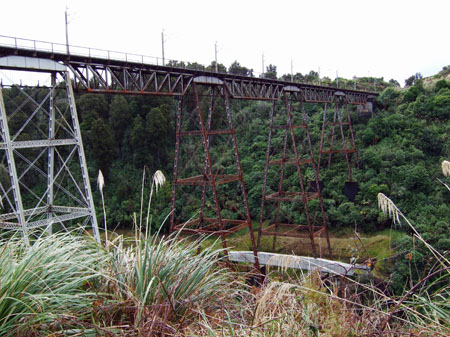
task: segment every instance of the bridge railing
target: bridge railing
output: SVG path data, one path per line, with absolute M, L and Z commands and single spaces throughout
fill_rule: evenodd
M 86 47 L 57 43 L 35 40 L 0 35 L 0 45 L 20 49 L 26 49 L 34 51 L 38 51 L 62 54 L 70 54 L 80 56 L 96 58 L 103 58 L 103 59 L 138 63 L 158 65 L 163 65 L 163 61 L 162 58 L 122 52 Z M 172 60 L 165 59 L 166 64 Z
M 8 36 L 0 35 L 0 46 L 11 47 L 17 49 L 26 49 L 34 51 L 38 51 L 61 54 L 67 54 L 92 58 L 100 58 L 110 60 L 130 62 L 152 65 L 161 65 L 176 64 L 176 67 L 182 67 L 194 70 L 203 70 L 206 68 L 196 63 L 182 62 L 178 62 L 178 60 L 164 59 L 158 57 L 141 55 L 137 54 L 86 47 L 71 45 L 67 46 L 66 44 L 27 39 Z M 384 88 L 377 84 L 367 84 L 357 83 L 356 88 L 352 82 L 347 84 L 338 86 L 337 88 L 355 90 L 380 91 Z M 262 73 L 254 72 L 252 76 L 261 77 Z M 324 85 L 318 81 L 318 83 L 306 82 L 308 84 L 313 84 Z M 324 86 L 333 86 L 334 82 Z M 196 68 L 198 66 L 203 68 Z

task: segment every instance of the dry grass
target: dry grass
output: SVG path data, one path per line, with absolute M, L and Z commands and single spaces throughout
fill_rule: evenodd
M 217 315 L 206 314 L 202 316 L 203 321 L 197 326 L 198 330 L 189 330 L 188 336 L 304 336 L 378 336 L 388 316 L 386 310 L 392 300 L 388 297 L 371 286 L 365 286 L 344 277 L 332 280 L 323 278 L 319 273 L 314 272 L 296 277 L 287 277 L 282 281 L 271 280 L 259 291 L 254 293 L 242 292 L 239 301 L 241 305 L 227 307 L 222 320 L 217 320 Z M 408 312 L 402 316 L 395 316 L 384 329 L 381 336 L 444 336 L 448 330 L 441 331 L 409 321 Z

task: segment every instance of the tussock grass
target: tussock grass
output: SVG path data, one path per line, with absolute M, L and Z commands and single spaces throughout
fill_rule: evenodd
M 134 237 L 105 235 L 105 246 L 88 236 L 79 236 L 70 233 L 47 235 L 37 238 L 29 245 L 20 238 L 0 239 L 0 336 L 256 336 L 397 336 L 401 335 L 426 336 L 450 336 L 450 264 L 447 256 L 427 243 L 404 215 L 390 199 L 383 195 L 378 196 L 381 210 L 396 222 L 404 222 L 411 228 L 413 235 L 427 247 L 435 258 L 435 265 L 425 277 L 405 291 L 404 295 L 398 298 L 391 296 L 370 283 L 351 278 L 322 275 L 317 272 L 304 273 L 280 268 L 271 272 L 261 287 L 251 287 L 245 283 L 244 276 L 226 269 L 218 243 L 211 238 L 194 239 L 175 235 L 164 237 L 150 235 L 149 220 L 153 188 L 165 182 L 162 175 L 154 173 L 145 223 L 141 206 Z M 363 239 L 356 233 L 354 241 L 360 242 L 367 253 L 387 243 L 382 234 Z M 233 236 L 239 250 L 249 243 Z M 390 243 L 385 250 L 389 255 Z M 331 238 L 340 241 L 346 238 Z
M 406 333 L 424 336 L 445 336 L 450 333 L 448 309 L 449 289 L 448 283 L 420 283 L 401 298 L 390 297 L 369 284 L 346 278 L 325 278 L 317 272 L 305 274 L 279 269 L 275 271 L 261 288 L 252 288 L 246 285 L 241 276 L 222 267 L 221 251 L 210 247 L 198 253 L 202 240 L 188 240 L 173 236 L 166 238 L 140 236 L 126 240 L 120 235 L 103 247 L 92 239 L 66 234 L 56 234 L 37 239 L 30 248 L 15 238 L 2 242 L 0 254 L 1 269 L 0 335 L 11 336 L 79 335 L 132 336 L 352 336 L 370 335 L 397 336 Z M 448 274 L 441 268 L 437 268 L 439 281 L 445 280 Z
M 93 292 L 86 290 L 87 284 L 99 278 L 97 267 L 105 263 L 105 256 L 99 251 L 96 242 L 86 237 L 82 238 L 66 233 L 41 237 L 34 241 L 31 246 L 27 246 L 21 238 L 16 237 L 0 241 L 0 336 L 34 336 L 50 334 L 57 334 L 68 329 L 77 328 L 85 328 L 89 332 L 89 325 L 83 323 L 90 318 L 92 308 L 92 303 L 98 296 Z
M 435 259 L 435 265 L 424 278 L 410 288 L 399 300 L 395 301 L 395 305 L 381 327 L 380 334 L 385 330 L 389 322 L 397 311 L 403 307 L 408 311 L 410 322 L 415 322 L 422 326 L 431 326 L 438 332 L 445 331 L 446 335 L 450 335 L 450 263 L 445 252 L 441 253 L 428 243 L 420 234 L 414 226 L 394 203 L 393 201 L 383 194 L 379 192 L 378 197 L 379 205 L 385 215 L 391 218 L 396 222 L 404 221 L 410 227 L 413 232 L 413 236 L 421 242 L 428 249 Z
M 101 290 L 115 295 L 118 302 L 117 312 L 111 316 L 121 316 L 121 323 L 126 322 L 134 326 L 133 330 L 149 333 L 166 333 L 177 331 L 194 320 L 199 314 L 199 309 L 206 311 L 212 311 L 226 303 L 231 295 L 230 289 L 233 282 L 233 274 L 215 266 L 222 260 L 219 256 L 221 250 L 216 250 L 210 247 L 198 252 L 201 239 L 189 242 L 176 236 L 171 236 L 161 239 L 156 235 L 147 238 L 143 237 L 126 240 L 121 236 L 109 243 L 107 253 L 109 258 L 103 273 L 108 276 Z M 123 305 L 127 307 L 126 314 L 122 309 Z

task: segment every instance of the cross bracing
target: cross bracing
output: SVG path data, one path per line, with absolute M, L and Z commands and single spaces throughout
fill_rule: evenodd
M 290 82 L 266 78 L 244 76 L 232 74 L 160 65 L 154 60 L 144 56 L 84 48 L 84 53 L 67 55 L 65 45 L 62 49 L 58 44 L 36 41 L 28 42 L 25 47 L 21 47 L 20 39 L 7 37 L 2 38 L 10 43 L 0 43 L 0 58 L 10 56 L 19 57 L 25 57 L 30 60 L 22 70 L 29 70 L 32 65 L 36 68 L 42 67 L 46 60 L 52 60 L 67 67 L 73 73 L 74 89 L 96 93 L 156 95 L 173 96 L 184 96 L 196 78 L 202 77 L 210 79 L 214 78 L 222 83 L 230 99 L 265 100 L 280 100 L 284 91 L 298 91 L 306 102 L 325 103 L 334 101 L 336 92 L 345 93 L 348 104 L 363 105 L 372 100 L 377 94 L 364 91 L 346 89 L 303 83 Z M 14 62 L 0 62 L 0 68 L 18 68 Z M 37 64 L 35 60 L 43 60 Z
M 68 229 L 68 223 L 85 224 L 89 222 L 93 225 L 95 238 L 99 239 L 97 226 L 87 172 L 73 92 L 68 72 L 50 72 L 51 82 L 50 87 L 30 88 L 15 86 L 0 88 L 1 132 L 0 151 L 2 155 L 0 183 L 2 210 L 0 217 L 0 229 L 20 229 L 27 241 L 31 231 L 39 227 L 51 232 L 53 227 Z

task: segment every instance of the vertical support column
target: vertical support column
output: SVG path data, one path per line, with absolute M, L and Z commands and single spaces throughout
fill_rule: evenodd
M 15 213 L 19 223 L 22 228 L 22 235 L 26 245 L 30 246 L 27 227 L 24 214 L 24 209 L 21 196 L 20 187 L 20 183 L 18 178 L 17 173 L 13 151 L 12 144 L 9 131 L 8 122 L 3 96 L 2 88 L 0 86 L 0 123 L 1 135 L 3 140 L 6 144 L 6 152 L 8 167 L 11 183 L 12 190 L 14 198 L 15 208 Z
M 319 182 L 319 170 L 314 156 L 306 111 L 304 98 L 300 92 L 289 89 L 283 93 L 283 100 L 286 115 L 285 124 L 274 126 L 273 109 L 271 113 L 268 144 L 266 159 L 265 178 L 262 198 L 258 244 L 262 235 L 269 235 L 273 237 L 273 249 L 275 249 L 276 241 L 278 236 L 305 239 L 309 239 L 313 256 L 318 256 L 315 238 L 325 232 L 329 254 L 332 254 L 329 240 L 326 220 Z M 295 223 L 289 220 L 285 224 L 281 218 L 280 208 L 282 202 L 298 203 L 298 211 L 305 216 L 304 223 Z M 267 195 L 267 178 L 269 165 L 279 165 L 279 184 L 278 191 Z M 275 220 L 267 227 L 262 229 L 264 207 L 266 201 L 276 201 Z M 281 147 L 278 152 L 275 145 L 272 154 L 271 143 L 275 129 L 284 131 L 284 135 L 280 134 L 284 139 L 284 143 L 278 145 Z M 314 182 L 311 187 L 311 191 L 307 191 L 307 181 L 303 169 L 303 165 L 311 165 L 314 173 Z M 295 166 L 292 174 L 296 174 L 299 182 L 297 188 L 286 183 L 287 166 Z M 295 102 L 300 105 L 300 116 L 299 123 L 297 123 L 294 108 Z M 314 199 L 319 199 L 319 207 L 316 211 L 308 203 Z M 317 225 L 312 218 L 315 213 L 314 219 L 321 216 L 323 220 L 319 220 Z M 298 129 L 305 130 L 301 135 L 294 133 Z M 301 140 L 303 151 L 298 148 Z M 282 157 L 276 160 L 280 152 Z M 276 158 L 270 161 L 272 155 Z M 326 121 L 326 112 L 324 119 Z
M 324 107 L 323 116 L 323 121 L 322 126 L 320 143 L 319 148 L 318 160 L 317 163 L 319 168 L 320 168 L 322 156 L 323 147 L 324 143 L 324 139 L 326 126 L 327 120 L 327 114 L 328 102 L 326 102 Z
M 289 128 L 289 123 L 287 119 L 285 130 L 283 150 L 281 162 L 281 168 L 279 186 L 278 192 L 281 197 L 283 193 L 283 184 L 285 172 L 286 167 L 285 167 L 287 160 L 288 160 L 286 155 L 287 151 L 287 144 L 288 142 L 290 129 Z M 272 250 L 275 250 L 276 246 L 277 233 L 278 229 L 280 209 L 281 204 L 281 200 L 277 200 L 276 208 L 275 223 L 275 230 L 273 235 L 273 239 Z
M 209 132 L 211 128 L 212 119 L 212 115 L 214 104 L 214 98 L 215 88 L 211 86 L 210 91 L 210 98 L 208 111 L 207 128 L 207 132 Z M 203 223 L 204 219 L 204 212 L 206 201 L 206 192 L 207 186 L 205 183 L 202 188 L 201 206 L 200 213 L 200 227 Z M 204 169 L 203 173 L 205 177 L 211 174 L 212 176 L 213 172 L 208 172 L 208 163 L 206 154 L 205 153 Z M 210 149 L 210 136 L 208 133 L 207 140 L 207 148 Z
M 348 98 L 345 93 L 338 91 L 334 93 L 334 115 L 332 123 L 327 122 L 326 113 L 324 111 L 324 118 L 322 128 L 321 141 L 318 166 L 321 166 L 321 155 L 328 154 L 328 167 L 331 167 L 331 157 L 336 154 L 342 155 L 346 165 L 348 177 L 348 181 L 345 182 L 343 192 L 350 201 L 354 202 L 358 190 L 358 186 L 357 182 L 353 181 L 353 175 L 351 162 L 352 154 L 354 154 L 355 166 L 359 168 L 357 151 L 348 104 L 349 105 Z M 331 133 L 329 139 L 329 147 L 324 150 L 325 138 L 325 128 L 331 124 Z M 338 128 L 337 132 L 340 136 L 335 133 L 335 128 Z M 346 117 L 342 117 L 345 112 Z
M 202 143 L 204 148 L 205 154 L 205 161 L 207 170 L 210 174 L 208 177 L 211 183 L 211 187 L 213 194 L 214 201 L 216 209 L 217 220 L 219 225 L 221 239 L 224 250 L 225 255 L 228 256 L 226 236 L 225 237 L 224 229 L 221 212 L 221 209 L 217 192 L 217 187 L 214 176 L 212 166 L 211 158 L 209 149 L 208 144 L 208 134 L 204 123 L 202 114 L 200 106 L 200 100 L 197 86 L 194 82 L 193 86 L 196 103 L 196 109 L 198 113 L 199 122 L 201 130 L 202 136 Z
M 228 95 L 226 90 L 224 87 L 224 94 L 225 106 L 228 120 L 229 128 L 231 134 L 236 162 L 239 178 L 243 196 L 244 206 L 246 213 L 246 220 L 248 225 L 252 246 L 255 262 L 255 269 L 260 270 L 258 255 L 256 245 L 250 213 L 248 204 L 248 200 L 245 186 L 243 178 L 242 170 L 236 137 L 233 126 Z
M 178 172 L 178 166 L 180 146 L 181 118 L 183 103 L 183 97 L 180 97 L 178 103 L 177 109 L 176 124 L 176 138 L 174 158 L 173 180 L 172 193 L 172 201 L 171 212 L 169 232 L 172 233 L 174 228 L 175 220 L 175 208 L 176 192 Z
M 65 78 L 67 94 L 71 115 L 74 131 L 74 137 L 77 143 L 77 147 L 82 174 L 84 186 L 87 202 L 90 214 L 94 237 L 100 243 L 100 238 L 95 210 L 89 178 L 86 162 L 84 150 L 76 107 L 74 95 L 70 77 L 69 72 L 65 72 Z
M 313 255 L 316 259 L 317 255 L 310 215 L 309 213 L 308 200 L 303 180 L 303 176 L 301 170 L 301 166 L 298 154 L 297 146 L 292 121 L 292 95 L 288 101 L 287 95 L 285 92 L 285 101 L 287 113 L 288 125 L 291 137 L 294 154 L 296 162 L 297 174 L 299 179 L 302 196 L 304 207 L 305 214 L 307 222 L 309 235 L 310 238 Z M 305 124 L 306 133 L 308 131 Z M 313 161 L 313 157 L 311 157 L 312 163 Z
M 180 104 L 178 108 L 174 166 L 174 185 L 172 191 L 172 210 L 170 230 L 200 235 L 210 235 L 220 237 L 224 254 L 228 258 L 228 243 L 227 236 L 242 230 L 248 228 L 254 256 L 254 270 L 260 270 L 256 246 L 256 239 L 253 231 L 247 193 L 245 187 L 236 137 L 233 126 L 230 97 L 223 82 L 216 78 L 197 77 L 190 86 L 194 105 L 188 112 Z M 198 197 L 193 203 L 200 202 L 198 219 L 193 219 L 191 214 L 186 215 L 181 211 L 180 220 L 175 213 L 176 195 L 181 186 L 189 186 Z M 198 151 L 183 151 L 182 146 L 189 145 L 200 145 L 200 140 L 203 153 L 201 160 L 197 161 Z M 227 212 L 235 211 L 236 217 L 231 219 L 226 217 Z M 219 160 L 217 172 L 213 172 L 213 164 Z M 182 137 L 189 137 L 186 144 L 182 143 Z M 236 196 L 240 204 L 231 202 Z M 183 124 L 187 118 L 191 123 Z M 224 144 L 224 138 L 231 143 Z M 216 109 L 219 105 L 225 109 Z M 224 184 L 238 184 L 233 186 Z M 243 208 L 244 212 L 239 211 Z
M 336 111 L 338 116 L 338 120 L 342 142 L 343 150 L 345 157 L 348 172 L 349 180 L 349 181 L 353 181 L 352 170 L 350 164 L 350 160 L 348 151 L 347 150 L 347 146 L 345 134 L 343 129 L 342 118 L 341 109 L 342 111 L 342 106 L 347 104 L 344 102 L 342 102 L 342 99 L 339 99 L 336 105 Z
M 328 167 L 332 166 L 331 165 L 331 160 L 333 152 L 333 147 L 335 136 L 335 130 L 337 118 L 338 108 L 339 110 L 337 103 L 335 103 L 335 108 L 333 118 L 331 133 L 330 142 L 330 147 L 328 155 Z
M 53 233 L 52 232 L 52 221 L 53 213 L 51 209 L 53 205 L 54 195 L 53 181 L 54 179 L 54 164 L 55 146 L 48 146 L 48 155 L 47 178 L 47 206 L 49 209 L 47 216 L 49 223 L 46 229 L 49 234 Z M 48 135 L 48 139 L 51 140 L 55 138 L 55 108 L 54 103 L 55 97 L 56 75 L 55 73 L 51 73 L 51 84 L 52 88 L 50 93 L 49 104 Z
M 324 229 L 325 234 L 327 243 L 327 246 L 330 258 L 332 257 L 332 253 L 331 244 L 329 238 L 327 222 L 325 212 L 322 196 L 321 192 L 322 193 L 319 181 L 319 165 L 315 162 L 312 144 L 309 129 L 306 112 L 304 99 L 301 100 L 301 105 L 303 120 L 305 127 L 309 148 L 310 156 L 312 160 L 312 164 L 314 172 L 315 178 L 316 188 L 318 195 L 319 202 L 322 219 L 322 226 Z M 322 148 L 322 139 L 321 141 L 320 148 Z M 325 110 L 326 112 L 327 105 L 325 105 Z M 320 151 L 319 154 L 320 157 Z
M 273 132 L 273 121 L 275 106 L 275 100 L 272 104 L 272 107 L 270 111 L 270 118 L 268 142 L 267 147 L 265 167 L 263 185 L 262 196 L 260 216 L 259 223 L 257 243 L 257 250 L 259 252 L 262 233 L 262 229 L 264 216 L 265 198 L 267 186 L 267 179 L 269 166 L 270 156 L 271 143 Z
M 356 150 L 356 143 L 355 141 L 353 129 L 350 114 L 350 112 L 348 108 L 348 103 L 346 99 L 346 102 L 345 107 L 347 118 L 347 120 L 349 128 L 352 144 L 355 150 L 354 154 L 355 158 L 355 164 L 357 168 L 359 168 L 359 164 L 358 153 Z

